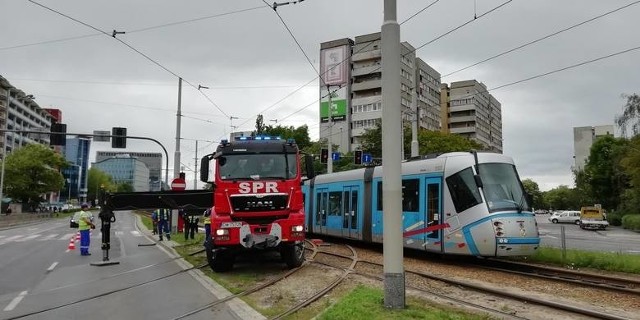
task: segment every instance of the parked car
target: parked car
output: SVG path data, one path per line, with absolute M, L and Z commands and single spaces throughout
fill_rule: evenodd
M 550 222 L 555 223 L 567 223 L 580 224 L 580 211 L 564 211 L 560 212 L 554 212 L 548 219 Z

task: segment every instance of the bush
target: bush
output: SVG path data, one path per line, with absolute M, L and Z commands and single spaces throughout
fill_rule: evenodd
M 640 214 L 627 214 L 629 215 L 625 215 L 622 219 L 622 224 L 623 228 L 636 231 L 640 231 Z
M 619 211 L 616 212 L 608 213 L 607 214 L 607 220 L 611 226 L 620 226 L 622 225 L 622 221 L 623 213 Z

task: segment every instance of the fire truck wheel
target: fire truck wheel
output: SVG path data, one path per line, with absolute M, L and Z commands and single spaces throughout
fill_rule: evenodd
M 281 250 L 281 254 L 282 258 L 289 268 L 296 268 L 302 265 L 304 261 L 304 248 L 302 243 L 291 245 L 287 245 L 283 246 Z
M 214 272 L 226 272 L 231 270 L 235 261 L 235 255 L 231 252 L 227 251 L 223 249 L 219 249 L 214 252 L 214 251 L 211 245 L 207 243 L 205 246 L 207 258 L 209 265 Z

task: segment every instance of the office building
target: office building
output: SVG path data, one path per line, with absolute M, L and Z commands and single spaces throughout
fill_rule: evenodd
M 61 191 L 60 196 L 60 201 L 65 202 L 71 199 L 78 199 L 79 202 L 85 202 L 87 198 L 88 187 L 88 175 L 89 155 L 91 143 L 91 139 L 87 137 L 67 136 L 66 141 L 66 145 L 63 147 L 65 158 L 69 162 L 70 166 L 61 170 L 65 179 L 65 188 L 67 193 Z
M 111 176 L 114 183 L 119 184 L 130 184 L 136 192 L 150 191 L 150 171 L 146 164 L 140 159 L 129 154 L 119 154 L 115 156 L 101 160 L 97 160 L 91 165 Z
M 149 172 L 148 191 L 161 191 L 163 183 L 162 172 L 162 153 L 146 152 L 136 152 L 114 151 L 97 151 L 96 156 L 96 163 L 115 157 L 126 156 L 134 157 L 146 165 Z
M 614 136 L 614 129 L 613 125 L 601 125 L 599 126 L 593 126 L 575 127 L 573 128 L 574 150 L 574 165 L 573 169 L 579 171 L 583 170 L 586 162 L 590 154 L 591 147 L 597 138 L 608 135 Z
M 502 136 L 502 126 L 501 105 L 487 90 L 486 86 L 482 83 L 475 80 L 469 80 L 465 81 L 453 82 L 449 85 L 441 84 L 441 97 L 440 102 L 442 109 L 443 127 L 442 131 L 454 134 L 458 134 L 478 142 L 484 146 L 486 150 L 501 153 L 503 152 Z
M 4 129 L 13 130 L 20 130 L 50 132 L 51 124 L 53 120 L 53 116 L 40 107 L 36 102 L 34 96 L 26 93 L 10 84 L 8 80 L 0 76 L 0 127 Z M 4 150 L 5 145 L 8 153 L 17 148 L 32 143 L 37 143 L 49 145 L 49 134 L 22 134 L 7 132 L 5 142 L 5 135 L 1 136 L 0 150 Z

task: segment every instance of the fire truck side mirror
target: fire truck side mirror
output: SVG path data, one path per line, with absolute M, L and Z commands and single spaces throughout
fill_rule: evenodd
M 313 156 L 309 154 L 305 154 L 304 161 L 305 159 L 305 167 L 306 175 L 308 179 L 311 179 L 315 177 L 315 173 L 314 166 Z
M 200 169 L 200 180 L 203 182 L 209 182 L 209 165 L 211 157 L 211 155 L 208 155 L 201 158 Z

